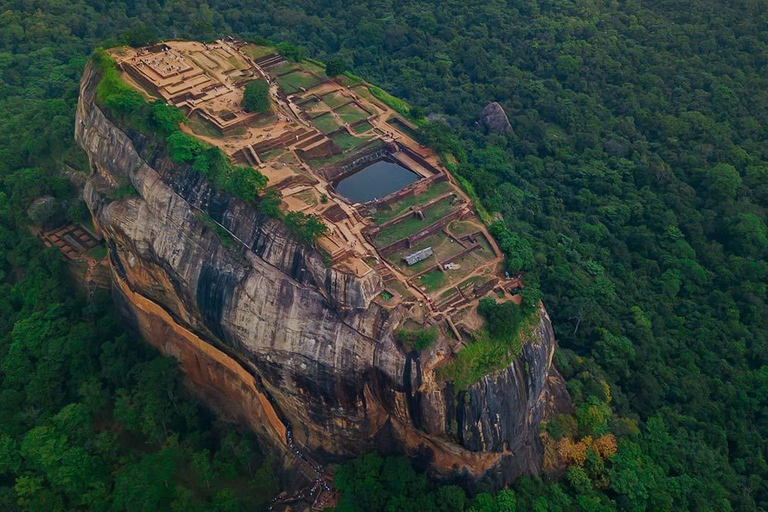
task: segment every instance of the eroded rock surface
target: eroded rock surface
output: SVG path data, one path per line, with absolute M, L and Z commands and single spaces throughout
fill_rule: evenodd
M 380 276 L 374 272 L 362 279 L 327 267 L 319 254 L 298 242 L 280 222 L 262 215 L 257 209 L 214 190 L 200 173 L 172 163 L 154 141 L 114 123 L 93 102 L 98 78 L 90 65 L 83 76 L 75 136 L 89 156 L 93 172 L 83 193 L 109 248 L 114 287 L 123 309 L 148 342 L 178 359 L 192 389 L 219 413 L 250 425 L 288 466 L 291 456 L 285 429 L 291 429 L 296 443 L 322 464 L 377 449 L 424 456 L 439 475 L 502 485 L 522 474 L 537 474 L 541 468 L 542 450 L 538 434 L 540 422 L 559 407 L 567 406 L 567 395 L 551 363 L 555 346 L 549 318 L 542 307 L 538 326 L 526 342 L 521 356 L 504 369 L 486 376 L 464 393 L 455 394 L 449 384 L 435 380 L 434 367 L 446 353 L 448 343 L 440 339 L 426 352 L 405 354 L 392 335 L 403 314 L 397 308 L 389 312 L 372 301 L 383 290 Z M 226 245 L 210 227 L 210 218 L 230 231 Z M 137 194 L 117 201 L 113 191 L 131 184 Z

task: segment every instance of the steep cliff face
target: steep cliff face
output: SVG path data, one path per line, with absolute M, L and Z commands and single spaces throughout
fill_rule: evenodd
M 252 207 L 216 191 L 193 169 L 173 164 L 155 142 L 110 120 L 93 102 L 98 78 L 90 66 L 83 77 L 77 114 L 76 137 L 89 156 L 93 172 L 83 192 L 99 229 L 108 242 L 115 291 L 126 313 L 150 343 L 179 360 L 192 389 L 220 413 L 250 425 L 276 453 L 290 453 L 287 435 L 319 462 L 334 461 L 378 448 L 425 456 L 437 473 L 503 484 L 522 474 L 538 473 L 542 456 L 538 433 L 539 423 L 568 400 L 551 362 L 555 344 L 549 318 L 542 308 L 539 324 L 524 346 L 522 355 L 504 369 L 489 375 L 456 397 L 449 385 L 435 380 L 434 367 L 448 348 L 443 339 L 421 354 L 405 354 L 392 335 L 403 312 L 385 310 L 372 301 L 382 289 L 381 278 L 374 272 L 362 278 L 327 268 L 321 256 L 297 241 L 282 225 Z M 211 219 L 230 231 L 223 239 L 211 229 Z M 130 183 L 136 195 L 114 194 Z

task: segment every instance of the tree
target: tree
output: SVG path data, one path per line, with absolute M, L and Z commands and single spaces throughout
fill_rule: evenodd
M 606 370 L 616 377 L 626 377 L 629 372 L 629 365 L 634 359 L 635 355 L 635 351 L 631 341 L 627 338 L 623 336 L 617 336 L 605 331 L 601 339 L 595 343 L 595 353 L 598 359 Z
M 441 511 L 448 512 L 460 512 L 464 510 L 466 502 L 466 495 L 463 489 L 454 485 L 448 485 L 439 487 L 436 494 L 436 504 Z
M 126 466 L 116 477 L 115 488 L 112 496 L 114 505 L 117 509 L 129 511 L 158 510 L 168 508 L 175 495 L 173 481 L 180 455 L 178 447 L 169 447 L 163 449 L 155 454 L 146 455 L 135 462 Z
M 705 178 L 705 184 L 708 189 L 709 196 L 717 200 L 733 199 L 741 185 L 742 181 L 739 173 L 732 165 L 726 164 L 719 164 L 707 170 Z
M 206 147 L 196 138 L 180 131 L 176 131 L 167 138 L 167 144 L 168 152 L 172 160 L 176 163 L 188 163 L 194 161 L 196 157 L 202 153 Z
M 420 120 L 424 118 L 425 114 L 424 110 L 422 107 L 418 106 L 413 106 L 410 110 L 410 115 L 415 119 Z
M 141 47 L 153 44 L 157 41 L 157 36 L 151 28 L 145 25 L 140 25 L 125 32 L 121 37 L 122 41 L 126 44 L 133 47 Z
M 485 318 L 488 331 L 494 338 L 504 341 L 511 341 L 518 333 L 522 316 L 519 306 L 513 302 L 497 302 L 492 298 L 486 297 L 479 302 L 478 307 L 478 312 Z
M 326 65 L 325 72 L 328 77 L 335 77 L 344 73 L 347 69 L 347 65 L 342 59 L 338 58 L 332 58 L 327 61 Z
M 247 84 L 244 90 L 243 102 L 242 103 L 244 108 L 250 112 L 266 112 L 270 109 L 269 86 L 264 80 L 255 80 Z
M 14 439 L 9 436 L 0 433 L 0 475 L 18 473 L 21 467 L 21 458 L 18 446 Z
M 249 167 L 237 166 L 232 166 L 224 184 L 224 190 L 229 193 L 248 202 L 255 202 L 260 193 L 267 186 L 267 178 L 257 170 Z
M 168 104 L 161 100 L 157 100 L 151 104 L 151 125 L 162 135 L 167 136 L 177 131 L 181 122 L 187 121 L 185 115 L 177 108 Z
M 276 47 L 277 51 L 284 57 L 288 60 L 295 62 L 300 62 L 303 58 L 304 54 L 302 49 L 297 47 L 290 43 L 286 42 L 280 42 Z

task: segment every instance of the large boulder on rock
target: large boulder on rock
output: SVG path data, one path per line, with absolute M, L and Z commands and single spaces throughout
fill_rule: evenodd
M 499 103 L 495 102 L 491 102 L 481 111 L 480 123 L 488 129 L 495 132 L 502 133 L 513 133 L 512 127 L 505 112 Z

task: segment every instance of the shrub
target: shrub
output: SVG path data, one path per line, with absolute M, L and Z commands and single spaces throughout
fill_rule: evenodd
M 202 154 L 205 148 L 202 142 L 192 136 L 180 131 L 177 131 L 167 137 L 167 147 L 170 158 L 177 164 L 190 163 L 194 161 L 198 156 Z
M 211 230 L 217 235 L 222 245 L 226 248 L 232 248 L 235 244 L 235 240 L 229 232 L 224 227 L 220 225 L 204 212 L 197 212 L 198 218 Z
M 328 230 L 327 226 L 320 218 L 315 215 L 308 215 L 301 212 L 289 212 L 285 217 L 285 222 L 289 229 L 298 237 L 300 241 L 307 244 L 311 244 L 317 239 L 327 234 Z
M 151 126 L 158 132 L 165 137 L 177 131 L 181 123 L 186 122 L 186 117 L 178 108 L 167 104 L 161 100 L 157 100 L 151 104 Z
M 267 178 L 259 172 L 251 168 L 239 166 L 231 166 L 223 184 L 224 191 L 234 196 L 249 202 L 255 201 L 258 197 L 260 192 L 267 186 Z
M 414 330 L 402 329 L 398 329 L 395 333 L 395 337 L 407 350 L 421 350 L 429 347 L 437 339 L 439 332 L 435 326 L 431 326 L 425 329 Z
M 280 210 L 281 198 L 278 191 L 272 190 L 268 190 L 261 198 L 259 204 L 259 209 L 267 215 L 273 218 L 278 218 L 282 212 Z
M 114 199 L 119 200 L 125 199 L 131 197 L 138 197 L 139 194 L 135 187 L 129 182 L 118 187 L 114 190 L 113 195 Z
M 287 42 L 283 42 L 276 45 L 276 49 L 281 56 L 285 57 L 288 61 L 298 62 L 302 60 L 304 55 L 303 50 Z
M 576 419 L 572 415 L 562 414 L 555 414 L 546 424 L 546 430 L 555 440 L 559 440 L 564 437 L 568 437 L 576 435 L 577 429 Z
M 141 94 L 134 90 L 122 90 L 124 91 L 115 92 L 105 97 L 104 104 L 109 110 L 122 117 L 128 116 L 143 106 L 145 102 Z

